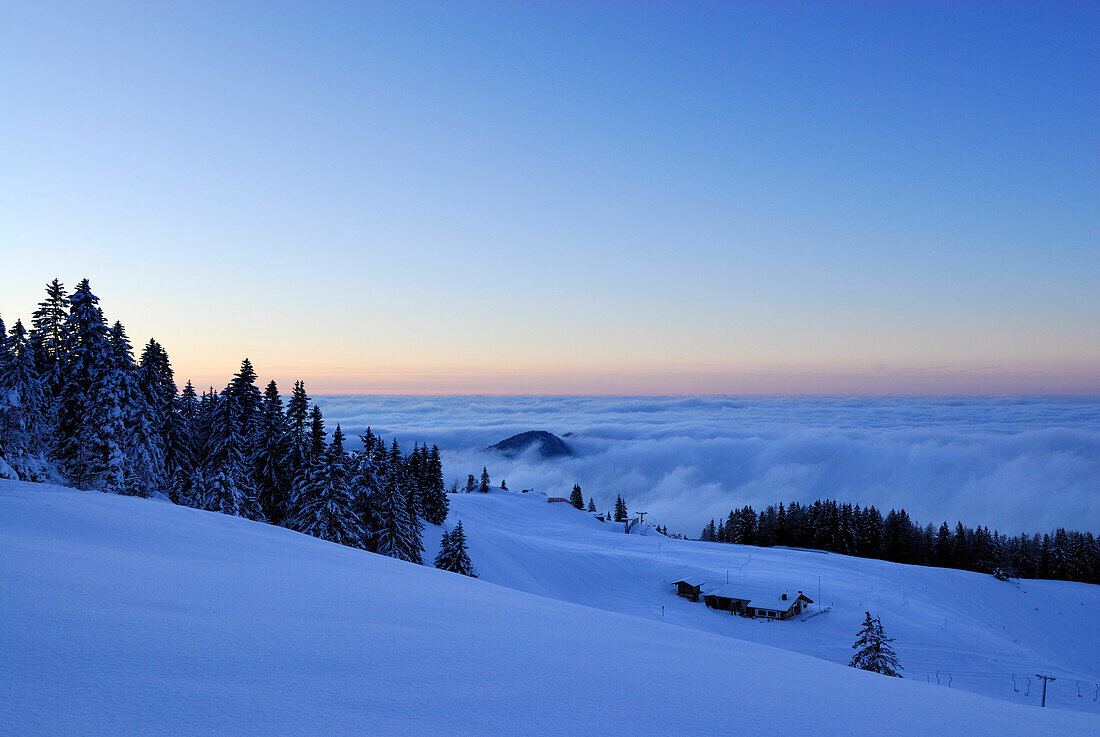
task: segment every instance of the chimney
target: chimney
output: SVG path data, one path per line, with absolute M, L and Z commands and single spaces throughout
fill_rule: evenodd
M 782 595 L 782 600 L 787 600 L 787 595 L 788 594 L 784 593 Z

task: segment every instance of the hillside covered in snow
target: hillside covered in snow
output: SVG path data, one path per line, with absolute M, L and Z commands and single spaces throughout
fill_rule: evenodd
M 835 611 L 806 622 L 759 622 L 726 617 L 670 595 L 664 579 L 690 567 L 711 577 L 743 550 L 615 533 L 580 512 L 525 494 L 453 496 L 452 518 L 462 518 L 482 580 L 476 580 L 340 546 L 267 524 L 150 500 L 0 480 L 0 674 L 0 732 L 23 735 L 184 734 L 667 734 L 700 731 L 769 735 L 813 729 L 822 734 L 871 735 L 1060 735 L 1093 733 L 1100 725 L 1095 715 L 1027 707 L 918 681 L 885 678 L 798 653 L 777 632 L 799 628 L 830 658 L 829 632 L 854 634 L 846 619 L 857 590 L 870 591 L 905 663 L 920 651 L 905 643 L 939 616 L 942 600 L 970 591 L 958 609 L 986 602 L 989 595 L 969 578 L 952 591 L 943 577 L 901 602 L 866 560 L 863 585 L 826 584 Z M 767 550 L 744 562 L 740 575 L 819 575 L 800 563 L 815 554 Z M 1085 667 L 1088 652 L 1069 662 L 1075 629 L 1067 625 L 1045 629 L 1046 645 L 1021 644 L 1021 649 L 1048 656 L 1047 667 Z M 1036 584 L 1028 594 L 1043 609 L 1094 594 L 1088 586 Z M 961 647 L 971 623 L 944 629 L 943 649 Z M 1010 629 L 1007 615 L 996 621 L 1010 637 L 1027 634 L 1033 618 L 1024 617 Z M 973 657 L 1003 636 L 972 640 Z M 822 572 L 840 564 L 831 556 L 816 556 Z M 1081 619 L 1081 644 L 1092 627 Z M 785 650 L 749 641 L 770 639 Z
M 903 677 L 1038 706 L 1041 687 L 1037 672 L 1060 678 L 1048 685 L 1047 705 L 1100 713 L 1100 631 L 1096 613 L 1100 608 L 1100 586 L 1060 581 L 1032 580 L 1001 582 L 989 575 L 949 569 L 905 565 L 815 551 L 735 545 L 671 539 L 646 528 L 647 535 L 623 534 L 623 524 L 605 523 L 566 504 L 548 504 L 544 495 L 495 492 L 491 494 L 452 494 L 449 522 L 462 519 L 470 544 L 470 554 L 483 579 L 531 593 L 693 628 L 707 633 L 749 640 L 839 663 L 849 662 L 852 642 L 866 611 L 881 618 L 905 669 Z M 703 592 L 719 587 L 761 594 L 804 591 L 815 603 L 799 619 L 783 622 L 738 617 L 674 595 L 671 583 L 686 576 L 704 580 Z

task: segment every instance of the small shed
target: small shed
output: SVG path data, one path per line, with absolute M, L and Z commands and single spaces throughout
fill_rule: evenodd
M 548 498 L 548 503 L 570 503 L 569 499 L 565 498 L 557 497 Z
M 688 577 L 672 583 L 677 587 L 677 594 L 690 600 L 696 602 L 699 600 L 701 589 L 705 582 L 702 578 L 694 577 Z

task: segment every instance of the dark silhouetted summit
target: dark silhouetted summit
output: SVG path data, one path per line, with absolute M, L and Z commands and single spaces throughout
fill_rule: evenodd
M 529 431 L 514 435 L 489 447 L 488 450 L 499 452 L 508 457 L 513 457 L 523 453 L 533 446 L 537 446 L 539 455 L 545 458 L 553 458 L 573 455 L 573 451 L 561 438 L 547 431 Z

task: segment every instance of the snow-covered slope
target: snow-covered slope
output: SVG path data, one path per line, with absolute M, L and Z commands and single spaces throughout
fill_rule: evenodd
M 495 493 L 451 495 L 451 521 L 462 519 L 470 545 L 470 554 L 483 579 L 531 593 L 771 645 L 838 663 L 848 663 L 854 638 L 866 611 L 880 617 L 898 653 L 908 679 L 941 684 L 1038 707 L 1041 685 L 1034 675 L 1043 672 L 1060 678 L 1049 685 L 1047 705 L 1100 714 L 1100 616 L 1100 586 L 1052 581 L 999 582 L 991 576 L 962 571 L 903 565 L 818 552 L 672 540 L 659 535 L 624 535 L 620 524 L 604 524 L 564 503 L 547 504 L 543 494 Z M 774 622 L 733 617 L 673 595 L 669 582 L 694 574 L 717 586 L 727 583 L 792 591 L 801 590 L 829 611 L 806 621 Z
M 728 733 L 771 736 L 811 730 L 826 735 L 1095 735 L 1100 720 L 1089 714 L 1027 708 L 963 692 L 877 676 L 801 655 L 692 629 L 558 601 L 330 544 L 275 527 L 160 502 L 2 481 L 0 485 L 0 733 L 13 735 L 236 734 L 530 735 Z M 508 496 L 490 495 L 479 502 L 529 519 Z M 555 509 L 548 524 L 574 527 Z M 476 502 L 463 499 L 455 506 L 468 513 Z M 629 558 L 622 559 L 620 574 L 633 573 Z M 545 560 L 546 575 L 563 559 Z

